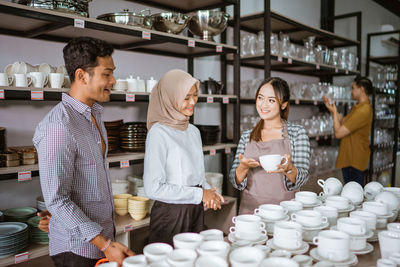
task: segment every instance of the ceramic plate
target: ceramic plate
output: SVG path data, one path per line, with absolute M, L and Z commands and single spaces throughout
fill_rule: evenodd
M 14 222 L 4 222 L 0 223 L 0 237 L 7 237 L 13 235 L 26 229 L 27 229 L 28 226 L 24 223 Z
M 301 203 L 303 204 L 303 208 L 312 208 L 317 206 L 321 206 L 323 204 L 321 200 L 317 198 L 317 202 L 313 204 L 307 204 Z M 292 199 L 292 201 L 296 201 L 296 199 Z M 300 202 L 299 200 L 298 202 Z
M 290 219 L 289 215 L 285 215 L 285 216 L 279 219 L 274 220 L 266 219 L 264 217 L 257 215 L 255 216 L 259 216 L 263 222 L 271 223 L 272 222 L 284 221 L 288 221 Z
M 294 254 L 298 255 L 303 254 L 307 252 L 309 248 L 309 244 L 306 242 L 302 241 L 302 244 L 300 248 L 292 250 L 284 248 L 283 248 L 277 246 L 273 243 L 273 239 L 271 239 L 267 241 L 267 246 L 275 250 L 280 249 L 288 251 L 292 254 Z
M 350 253 L 350 257 L 349 259 L 345 261 L 337 262 L 329 261 L 325 259 L 318 254 L 317 248 L 315 248 L 310 251 L 310 255 L 314 260 L 319 261 L 326 261 L 331 263 L 335 265 L 333 266 L 352 266 L 357 264 L 358 262 L 357 256 L 352 253 Z
M 310 227 L 304 226 L 302 225 L 303 230 L 307 231 L 308 230 L 318 230 L 323 229 L 329 226 L 329 222 L 325 222 L 327 223 L 324 223 L 319 226 L 314 227 Z
M 4 211 L 4 215 L 8 217 L 24 217 L 29 216 L 33 214 L 37 213 L 37 209 L 30 207 L 23 207 L 19 208 L 14 208 L 8 209 Z
M 268 237 L 266 236 L 261 236 L 258 240 L 252 241 L 248 241 L 255 245 L 261 245 L 265 243 L 268 239 Z M 241 240 L 242 239 L 237 238 L 234 233 L 230 233 L 228 236 L 228 240 L 233 243 L 234 242 Z
M 370 230 L 363 235 L 351 235 L 350 234 L 351 238 L 360 239 L 368 239 L 374 236 L 374 232 Z M 329 229 L 333 230 L 338 231 L 337 228 L 337 226 L 333 226 Z
M 349 212 L 354 210 L 355 208 L 355 207 L 352 203 L 348 208 L 344 209 L 338 209 L 338 213 Z
M 394 212 L 392 212 L 386 215 L 377 215 L 377 219 L 387 219 L 394 216 Z
M 372 244 L 371 246 L 371 244 L 367 242 L 366 245 L 366 247 L 362 250 L 352 250 L 351 252 L 357 255 L 362 255 L 367 254 L 373 251 L 374 248 Z

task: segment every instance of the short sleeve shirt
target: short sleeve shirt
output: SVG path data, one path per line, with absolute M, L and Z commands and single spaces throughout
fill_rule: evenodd
M 370 102 L 366 101 L 358 104 L 351 111 L 344 119 L 344 125 L 351 133 L 343 138 L 342 139 L 340 145 L 339 152 L 336 164 L 336 168 L 352 167 L 357 169 L 363 171 L 367 168 L 370 156 L 370 133 L 372 121 L 372 108 Z

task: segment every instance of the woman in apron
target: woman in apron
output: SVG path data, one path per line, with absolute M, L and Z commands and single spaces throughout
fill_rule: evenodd
M 234 187 L 243 191 L 240 205 L 239 214 L 253 214 L 255 208 L 263 204 L 279 204 L 281 201 L 293 199 L 295 192 L 308 180 L 308 174 L 310 150 L 309 140 L 305 130 L 302 126 L 288 122 L 290 93 L 288 85 L 283 79 L 272 77 L 266 80 L 261 84 L 256 93 L 256 109 L 261 119 L 252 130 L 245 131 L 241 136 L 229 178 Z M 283 160 L 276 171 L 271 172 L 267 172 L 260 166 L 259 157 L 264 155 L 275 154 L 284 155 L 288 161 Z
M 220 204 L 223 199 L 215 190 L 208 185 L 205 179 L 204 158 L 200 133 L 196 127 L 188 122 L 193 113 L 194 107 L 198 98 L 199 81 L 186 72 L 179 70 L 171 70 L 164 75 L 152 90 L 148 111 L 147 120 L 148 135 L 146 141 L 146 150 L 144 162 L 144 187 L 146 195 L 155 201 L 151 211 L 150 220 L 150 232 L 149 243 L 162 242 L 172 244 L 173 236 L 183 232 L 199 232 L 203 230 L 204 224 L 204 206 L 215 209 L 221 208 Z

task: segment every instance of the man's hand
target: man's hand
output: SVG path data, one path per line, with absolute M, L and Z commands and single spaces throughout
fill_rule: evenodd
M 48 210 L 47 210 L 36 213 L 38 214 L 36 215 L 41 217 L 41 218 L 39 222 L 38 227 L 41 231 L 49 233 L 49 222 L 52 215 L 50 214 Z
M 330 112 L 331 113 L 333 114 L 337 112 L 337 109 L 335 103 L 331 100 L 325 96 L 323 98 L 324 103 L 326 107 Z
M 215 210 L 220 209 L 221 209 L 221 202 L 224 202 L 224 198 L 219 194 L 217 193 L 215 188 L 211 188 L 213 189 L 203 189 L 203 196 L 202 200 L 206 208 L 211 208 Z
M 111 261 L 116 262 L 121 266 L 123 261 L 126 257 L 133 256 L 136 254 L 129 249 L 129 248 L 122 244 L 118 242 L 111 242 L 108 247 L 104 250 L 104 253 L 108 260 L 111 262 Z M 108 240 L 100 234 L 99 235 L 92 239 L 90 242 L 94 245 L 100 250 L 104 248 L 107 244 Z

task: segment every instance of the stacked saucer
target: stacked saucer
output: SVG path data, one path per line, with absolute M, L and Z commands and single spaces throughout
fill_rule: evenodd
M 336 196 L 331 196 L 326 199 L 325 205 L 331 207 L 337 208 L 338 210 L 338 218 L 347 217 L 349 216 L 349 213 L 355 209 L 355 207 L 351 200 L 345 197 L 341 196 L 338 196 L 334 195 Z
M 44 201 L 43 196 L 38 196 L 36 200 L 37 206 L 38 211 L 42 211 L 47 210 L 47 208 Z
M 328 218 L 324 216 L 319 212 L 314 210 L 302 210 L 300 211 L 295 213 L 291 215 L 292 222 L 293 221 L 297 222 L 302 225 L 303 233 L 303 240 L 309 243 L 312 243 L 313 238 L 318 235 L 321 231 L 329 226 Z
M 269 236 L 273 236 L 274 228 L 275 223 L 281 221 L 288 221 L 289 217 L 287 208 L 284 207 L 279 205 L 271 204 L 265 204 L 260 206 L 254 210 L 254 214 L 260 217 L 263 222 L 264 222 L 266 231 Z
M 313 209 L 314 207 L 321 206 L 322 204 L 322 202 L 318 197 L 316 193 L 309 191 L 300 191 L 295 194 L 295 198 L 294 200 L 302 203 L 303 205 L 303 209 Z
M 286 221 L 282 221 L 276 223 L 274 227 L 274 238 L 269 240 L 268 240 L 267 244 L 271 249 L 278 250 L 280 249 L 289 251 L 292 254 L 302 254 L 308 251 L 309 247 L 307 243 L 302 240 L 302 225 L 298 223 L 294 222 Z
M 123 120 L 118 120 L 116 121 L 104 122 L 105 127 L 107 132 L 108 144 L 108 146 L 109 152 L 113 152 L 119 150 L 120 142 L 120 129 L 123 124 Z
M 130 123 L 125 123 L 121 128 L 120 132 L 121 148 L 126 151 L 137 152 L 141 152 L 145 150 L 145 144 L 147 132 L 146 123 L 138 122 L 128 122 Z
M 8 209 L 4 211 L 5 221 L 14 222 L 27 222 L 30 217 L 36 216 L 37 210 L 36 208 L 28 207 L 23 207 L 19 208 L 14 208 Z
M 24 251 L 28 246 L 29 242 L 29 238 L 28 225 L 24 223 L 18 222 L 0 222 L 0 258 L 4 258 L 18 253 Z
M 48 233 L 41 231 L 38 227 L 39 222 L 41 218 L 42 217 L 36 216 L 35 217 L 31 217 L 27 222 L 30 227 L 30 240 L 35 243 L 42 244 L 48 244 L 49 242 Z

